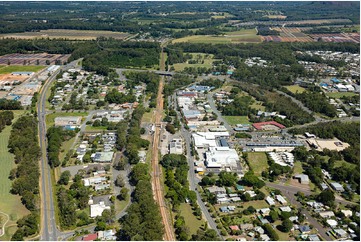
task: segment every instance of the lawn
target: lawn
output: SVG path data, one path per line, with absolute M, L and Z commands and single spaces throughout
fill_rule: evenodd
M 296 85 L 289 85 L 291 86 L 286 86 L 284 87 L 290 91 L 290 92 L 295 93 L 303 93 L 306 89 L 300 86 Z
M 63 142 L 60 151 L 61 149 L 60 155 L 59 153 L 59 158 L 61 162 L 62 162 L 67 153 L 70 149 L 75 140 L 75 137 L 71 138 L 70 140 Z
M 84 117 L 88 115 L 88 113 L 86 112 L 63 112 L 61 113 L 53 113 L 46 115 L 46 122 L 47 128 L 48 128 L 54 125 L 54 121 L 56 117 L 74 116 L 80 116 Z
M 249 106 L 252 108 L 258 110 L 265 111 L 265 106 L 263 106 L 261 101 L 257 101 L 251 105 Z
M 37 72 L 45 68 L 44 66 L 32 66 L 14 65 L 9 65 L 11 66 L 0 67 L 0 74 L 8 74 L 14 72 L 22 71 L 27 72 Z
M 248 158 L 249 164 L 255 175 L 260 176 L 261 176 L 262 171 L 265 171 L 268 167 L 268 165 L 266 153 L 262 152 L 248 152 Z
M 190 231 L 190 234 L 195 234 L 200 227 L 202 226 L 203 222 L 203 220 L 198 220 L 196 216 L 194 214 L 193 216 L 193 211 L 190 205 L 186 203 L 182 203 L 180 206 L 180 212 L 181 216 L 183 216 L 185 220 L 185 224 L 189 227 Z
M 294 169 L 293 167 L 294 171 L 294 174 L 302 174 L 304 170 L 302 167 L 302 163 L 300 161 L 296 161 L 295 163 L 294 161 Z
M 326 95 L 332 98 L 340 98 L 344 96 L 349 97 L 353 96 L 358 95 L 357 93 L 349 92 L 335 92 L 333 93 L 327 93 Z
M 253 201 L 245 202 L 241 205 L 243 205 L 243 209 L 247 209 L 249 206 L 253 206 L 256 209 L 268 208 L 269 206 L 265 200 L 255 200 Z
M 89 125 L 87 125 L 85 129 L 85 131 L 103 131 L 107 130 L 107 127 L 105 126 L 100 126 L 96 127 Z
M 229 125 L 244 124 L 251 124 L 248 119 L 248 116 L 224 116 L 222 117 L 226 120 Z
M 15 168 L 14 155 L 8 152 L 8 142 L 10 134 L 12 127 L 7 125 L 0 134 L 0 155 L 1 159 L 0 180 L 0 211 L 4 213 L 8 214 L 10 219 L 6 226 L 5 235 L 1 237 L 1 240 L 10 240 L 12 235 L 16 229 L 10 229 L 10 231 L 6 231 L 8 227 L 16 226 L 16 221 L 22 217 L 30 213 L 21 202 L 20 196 L 16 195 L 12 195 L 10 192 L 12 182 L 8 179 L 11 169 Z M 25 111 L 19 110 L 14 112 L 15 118 L 12 123 Z
M 154 112 L 155 108 L 151 108 L 150 111 L 151 112 L 145 112 L 142 118 L 142 122 L 151 123 L 153 119 L 154 115 Z

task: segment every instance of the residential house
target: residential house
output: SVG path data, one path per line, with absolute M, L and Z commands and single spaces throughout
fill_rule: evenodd
M 333 211 L 322 211 L 324 212 L 320 212 L 319 215 L 323 218 L 328 218 L 335 217 L 335 215 Z

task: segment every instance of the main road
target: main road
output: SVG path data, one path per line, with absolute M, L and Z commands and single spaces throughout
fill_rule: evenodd
M 46 106 L 45 108 L 46 100 L 46 94 L 53 81 L 56 79 L 56 75 L 62 70 L 67 70 L 75 67 L 79 60 L 70 63 L 60 68 L 49 77 L 42 88 L 40 92 L 40 98 L 37 104 L 38 125 L 39 141 L 42 154 L 40 161 L 41 178 L 40 186 L 41 208 L 41 224 L 40 239 L 46 241 L 56 241 L 59 231 L 56 226 L 55 213 L 53 195 L 51 171 L 48 162 L 47 154 L 46 125 Z

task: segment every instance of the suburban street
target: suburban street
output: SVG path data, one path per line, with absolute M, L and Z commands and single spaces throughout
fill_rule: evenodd
M 299 189 L 295 187 L 280 185 L 272 183 L 267 182 L 266 185 L 273 188 L 280 190 L 285 197 L 289 200 L 291 204 L 297 206 L 295 207 L 300 208 L 302 213 L 306 216 L 306 220 L 315 227 L 318 231 L 318 232 L 324 240 L 331 241 L 334 239 L 332 238 L 326 234 L 325 228 L 314 218 L 312 216 L 309 212 L 308 210 L 303 208 L 301 203 L 296 200 L 295 194 L 297 191 L 301 191 L 306 195 L 307 195 L 305 191 L 303 189 Z M 310 191 L 309 194 L 311 193 Z

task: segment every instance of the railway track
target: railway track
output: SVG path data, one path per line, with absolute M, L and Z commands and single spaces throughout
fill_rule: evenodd
M 162 220 L 164 227 L 164 234 L 163 239 L 166 241 L 176 241 L 175 236 L 173 230 L 173 226 L 168 216 L 169 216 L 166 205 L 165 204 L 163 192 L 162 185 L 160 178 L 161 174 L 161 170 L 159 166 L 159 158 L 158 153 L 159 155 L 158 149 L 160 136 L 161 122 L 162 115 L 163 109 L 163 97 L 162 95 L 164 83 L 164 76 L 162 76 L 159 85 L 158 93 L 157 98 L 157 106 L 155 114 L 155 132 L 153 137 L 152 158 L 152 186 L 155 200 L 159 204 Z M 160 70 L 164 70 L 165 64 L 163 49 L 162 47 Z

